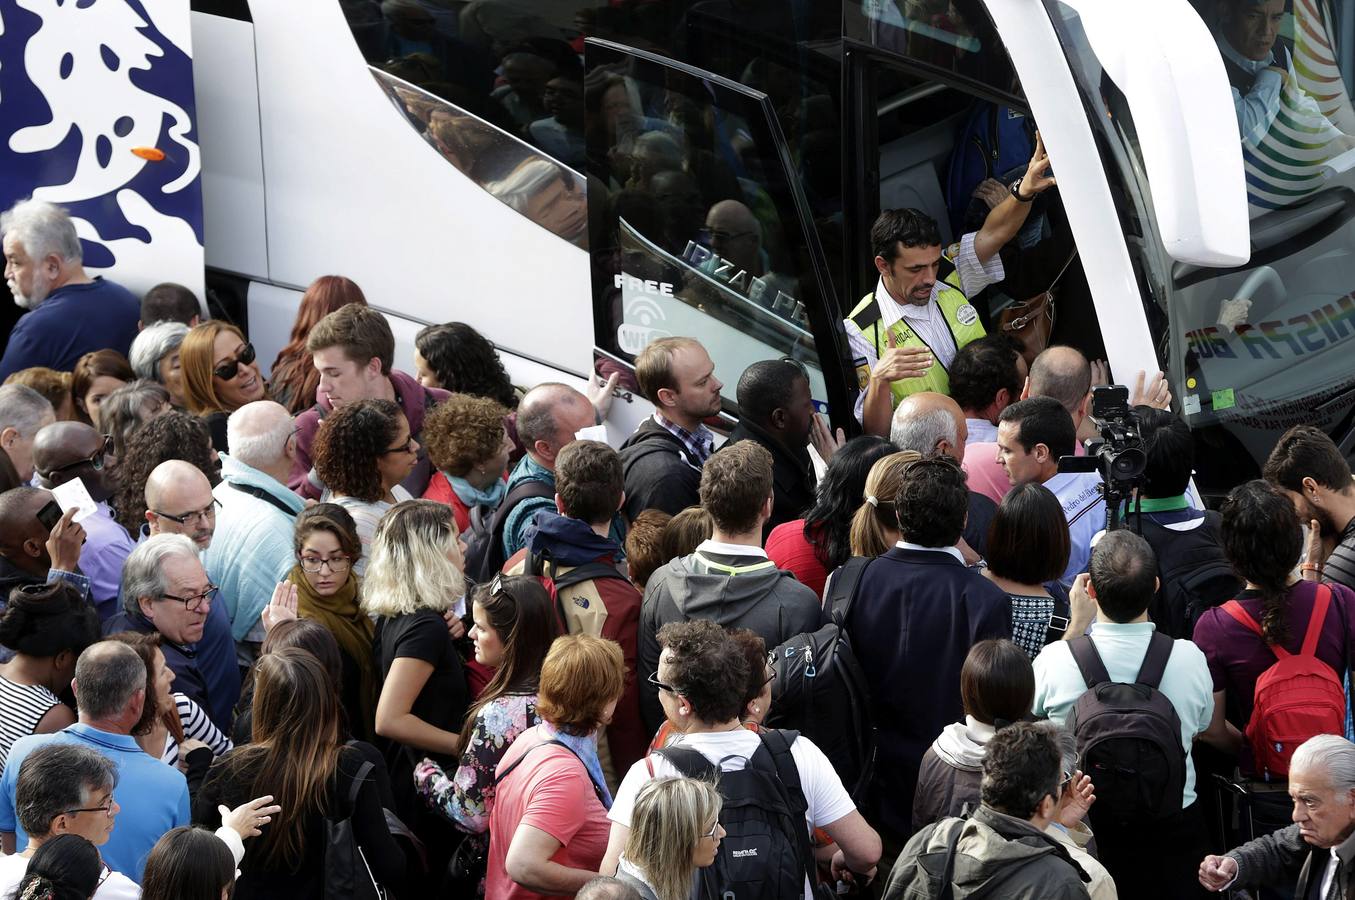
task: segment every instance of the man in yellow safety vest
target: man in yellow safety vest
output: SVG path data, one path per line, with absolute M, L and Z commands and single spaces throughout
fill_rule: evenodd
M 893 408 L 907 395 L 924 391 L 949 393 L 948 368 L 959 348 L 985 334 L 977 311 L 968 299 L 1006 276 L 997 252 L 1021 230 L 1035 197 L 1057 183 L 1049 171 L 1049 160 L 1037 131 L 1034 152 L 1025 173 L 1005 189 L 1008 195 L 994 206 L 978 232 L 965 234 L 943 254 L 936 220 L 916 209 L 884 210 L 872 227 L 871 238 L 879 280 L 875 291 L 862 299 L 844 322 L 860 388 L 855 411 L 866 432 L 888 437 Z

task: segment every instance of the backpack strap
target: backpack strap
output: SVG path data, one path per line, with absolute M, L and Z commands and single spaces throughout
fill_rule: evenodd
M 1285 659 L 1293 655 L 1280 645 L 1269 642 L 1265 637 L 1263 628 L 1259 622 L 1247 612 L 1237 600 L 1231 600 L 1218 607 L 1225 613 L 1260 637 L 1279 661 Z M 1313 619 L 1310 619 L 1310 630 Z M 1320 619 L 1318 625 L 1320 631 Z
M 686 777 L 715 782 L 721 770 L 703 754 L 696 750 L 685 747 L 665 747 L 653 750 L 653 755 L 658 755 L 667 761 Z M 649 773 L 654 775 L 652 765 L 647 756 L 646 760 Z
M 799 772 L 791 750 L 792 745 L 799 736 L 798 731 L 782 729 L 771 729 L 758 733 L 762 745 L 768 752 L 774 764 L 777 778 L 793 812 L 792 828 L 796 837 L 796 845 L 806 877 L 812 886 L 817 880 L 816 866 L 807 828 L 804 823 L 809 804 L 804 794 Z
M 824 600 L 824 605 L 831 618 L 840 627 L 844 627 L 853 605 L 857 586 L 868 565 L 874 560 L 870 557 L 854 557 L 849 558 L 834 574 L 829 594 Z
M 367 776 L 374 769 L 374 763 L 367 759 L 359 768 L 354 778 L 348 793 L 349 811 L 350 818 L 355 811 L 360 789 Z
M 1144 659 L 1136 679 L 1136 683 L 1145 684 L 1155 689 L 1159 687 L 1175 643 L 1172 638 L 1163 633 L 1154 631 L 1151 636 Z
M 278 509 L 290 518 L 295 518 L 296 514 L 288 505 L 263 488 L 256 486 L 227 481 L 226 484 L 231 488 L 239 492 L 256 497 Z
M 1069 649 L 1077 665 L 1086 685 L 1090 689 L 1101 683 L 1110 681 L 1110 677 L 1099 654 L 1090 636 L 1084 635 L 1076 638 L 1069 642 Z
M 1300 652 L 1303 657 L 1315 657 L 1316 649 L 1331 601 L 1332 595 L 1329 585 L 1319 584 L 1314 604 Z

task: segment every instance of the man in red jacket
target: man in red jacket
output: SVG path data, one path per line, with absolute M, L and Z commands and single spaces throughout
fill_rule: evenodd
M 626 666 L 625 689 L 598 748 L 605 776 L 613 786 L 645 752 L 649 738 L 641 724 L 636 676 L 637 632 L 642 598 L 620 566 L 623 556 L 622 546 L 608 536 L 612 519 L 624 501 L 622 466 L 617 452 L 600 442 L 579 440 L 567 444 L 556 457 L 556 511 L 540 510 L 525 531 L 526 546 L 506 563 L 503 571 L 513 574 L 536 574 L 552 593 L 568 633 L 587 633 L 614 640 L 621 646 Z
M 348 403 L 370 399 L 392 400 L 400 405 L 408 421 L 411 437 L 420 443 L 416 466 L 402 484 L 414 497 L 421 497 L 433 472 L 422 445 L 421 432 L 426 412 L 450 394 L 445 390 L 422 387 L 413 376 L 393 370 L 394 338 L 385 316 L 376 310 L 356 304 L 350 304 L 322 318 L 310 332 L 307 343 L 320 377 L 316 405 L 295 417 L 297 433 L 297 452 L 288 487 L 305 498 L 319 499 L 324 487 L 312 471 L 312 443 L 321 419 L 334 409 Z

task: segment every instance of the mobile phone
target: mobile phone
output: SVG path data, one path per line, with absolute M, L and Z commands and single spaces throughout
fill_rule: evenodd
M 37 518 L 44 527 L 49 533 L 61 519 L 63 515 L 63 511 L 57 501 L 53 500 L 43 506 L 37 513 Z

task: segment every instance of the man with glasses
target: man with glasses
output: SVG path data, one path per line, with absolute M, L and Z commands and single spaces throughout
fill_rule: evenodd
M 199 549 L 205 551 L 211 544 L 215 528 L 218 503 L 213 496 L 211 483 L 199 468 L 188 462 L 176 459 L 163 462 L 150 473 L 145 484 L 146 522 L 140 535 L 141 539 L 158 534 L 183 534 L 191 538 Z
M 114 799 L 117 770 L 113 762 L 93 749 L 75 745 L 51 744 L 37 749 L 26 758 L 19 772 L 15 794 L 18 821 L 28 835 L 28 848 L 22 853 L 0 858 L 0 896 L 10 896 L 21 881 L 33 853 L 45 842 L 62 834 L 75 834 L 102 848 L 108 841 L 121 808 Z M 106 869 L 92 900 L 135 900 L 141 895 L 138 885 L 122 873 Z
M 12 745 L 0 783 L 0 843 L 8 853 L 25 850 L 31 840 L 28 830 L 46 818 L 48 837 L 59 828 L 82 834 L 98 845 L 100 830 L 106 839 L 100 852 L 109 868 L 138 883 L 149 851 L 167 830 L 190 823 L 189 791 L 184 774 L 144 751 L 131 734 L 142 718 L 146 695 L 147 671 L 140 658 L 129 645 L 104 640 L 88 647 L 77 660 L 73 684 L 78 706 L 78 722 L 57 733 L 23 737 Z M 90 749 L 112 764 L 106 768 L 93 763 L 87 756 L 55 758 L 38 753 L 58 746 Z M 152 541 L 177 541 L 191 545 L 184 537 L 163 536 Z M 45 813 L 33 807 L 38 801 L 45 807 Z
M 1045 723 L 1018 723 L 999 730 L 987 743 L 982 767 L 981 804 L 969 818 L 946 818 L 921 830 L 907 844 L 889 876 L 883 895 L 886 900 L 904 898 L 936 898 L 953 895 L 936 878 L 946 867 L 950 870 L 956 895 L 967 896 L 974 892 L 1016 900 L 1088 897 L 1087 876 L 1062 843 L 1045 832 L 1057 815 L 1071 777 L 1064 772 L 1060 730 Z
M 161 634 L 165 662 L 175 674 L 174 690 L 187 696 L 208 713 L 214 724 L 228 734 L 232 723 L 232 708 L 239 696 L 222 696 L 222 687 L 211 683 L 204 677 L 198 662 L 198 645 L 203 639 L 209 612 L 218 599 L 216 586 L 210 582 L 200 560 L 197 546 L 186 536 L 179 534 L 159 534 L 138 545 L 125 564 L 122 582 L 122 610 L 104 624 L 104 634 L 127 631 Z
M 111 436 L 102 434 L 88 424 L 62 421 L 49 425 L 38 432 L 33 445 L 33 462 L 42 486 L 51 489 L 76 479 L 81 480 L 96 505 L 96 512 L 80 520 L 87 538 L 80 555 L 79 564 L 82 573 L 90 579 L 90 594 L 102 620 L 114 614 L 122 566 L 136 544 L 116 519 L 108 503 L 116 488 L 112 473 L 116 464 Z
M 304 507 L 304 501 L 285 485 L 296 461 L 297 431 L 287 409 L 274 401 L 262 400 L 247 404 L 229 415 L 226 426 L 230 452 L 222 455 L 222 480 L 213 491 L 217 505 L 214 537 L 202 556 L 209 576 L 222 590 L 222 604 L 230 618 L 232 634 L 243 662 L 252 662 L 265 635 L 260 616 L 278 582 L 283 581 L 295 564 L 292 536 L 296 516 Z

